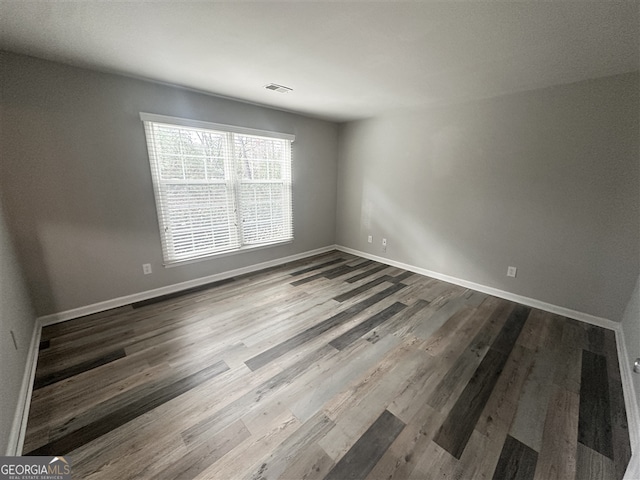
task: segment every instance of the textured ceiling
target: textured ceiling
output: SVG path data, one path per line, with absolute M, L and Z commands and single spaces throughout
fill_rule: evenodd
M 632 71 L 639 69 L 639 9 L 637 3 L 589 2 L 262 2 L 37 2 L 0 0 L 0 48 L 8 50 L 94 69 L 145 78 L 338 121 L 367 117 L 384 112 L 488 97 Z M 290 86 L 294 91 L 283 95 L 263 88 L 269 82 Z

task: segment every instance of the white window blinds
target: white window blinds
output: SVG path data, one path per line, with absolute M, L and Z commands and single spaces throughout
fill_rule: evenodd
M 144 122 L 159 221 L 164 260 L 168 264 L 240 249 L 289 241 L 293 239 L 292 210 L 291 145 L 294 136 L 142 113 L 141 118 Z

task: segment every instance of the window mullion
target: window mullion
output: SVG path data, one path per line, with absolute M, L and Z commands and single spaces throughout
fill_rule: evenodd
M 173 237 L 170 233 L 172 229 L 172 226 L 170 220 L 167 215 L 163 212 L 160 223 L 160 227 L 163 231 L 165 247 L 167 249 L 167 253 L 170 257 L 174 257 L 175 251 Z M 166 187 L 162 181 L 158 182 L 158 187 L 160 200 L 163 205 L 167 205 L 167 196 Z
M 235 146 L 235 133 L 228 133 L 227 136 L 230 147 L 230 164 L 232 165 L 231 172 L 232 187 L 234 206 L 236 217 L 236 229 L 238 241 L 240 247 L 244 245 L 244 238 L 242 221 L 241 196 L 241 173 L 239 173 L 239 163 Z

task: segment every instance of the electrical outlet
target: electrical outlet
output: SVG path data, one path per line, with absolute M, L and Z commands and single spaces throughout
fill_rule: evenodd
M 372 243 L 373 242 L 373 238 L 372 235 L 369 235 L 368 238 L 368 243 Z
M 387 240 L 388 239 L 384 238 L 382 240 L 382 248 L 383 252 L 386 252 L 387 246 Z
M 146 276 L 147 275 L 152 273 L 152 269 L 151 264 L 147 263 L 148 264 L 143 264 L 143 272 Z
M 507 272 L 507 276 L 516 278 L 517 269 L 516 267 L 510 266 L 509 265 Z

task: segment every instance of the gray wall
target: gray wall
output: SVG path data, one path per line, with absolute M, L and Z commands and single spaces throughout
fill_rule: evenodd
M 338 244 L 481 284 L 619 322 L 639 272 L 640 255 L 638 242 L 639 220 L 639 75 L 627 74 L 442 108 L 415 110 L 342 125 L 339 140 L 337 240 Z M 518 268 L 517 279 L 505 277 L 509 264 Z M 386 254 L 381 253 L 380 237 L 387 236 L 389 244 Z M 374 234 L 374 244 L 367 244 L 367 234 Z
M 620 320 L 639 271 L 639 207 L 638 74 L 617 76 L 443 108 L 408 111 L 340 126 L 319 120 L 124 77 L 85 70 L 14 54 L 2 54 L 1 143 L 0 185 L 8 221 L 38 314 L 49 314 L 331 245 L 337 239 L 339 244 L 591 314 Z M 163 268 L 156 216 L 140 111 L 295 133 L 294 193 L 295 243 L 167 269 Z M 518 278 L 509 280 L 505 275 L 507 265 L 518 266 Z M 143 276 L 141 263 L 152 263 L 154 274 Z M 379 243 L 383 235 L 389 239 L 388 251 L 383 255 Z M 374 234 L 375 244 L 365 242 L 368 233 Z
M 628 360 L 631 366 L 633 366 L 635 359 L 640 357 L 640 275 L 636 283 L 635 288 L 625 310 L 622 321 L 622 327 L 624 334 L 627 351 L 629 356 Z M 640 408 L 640 374 L 632 374 L 636 396 L 636 401 Z
M 14 236 L 38 315 L 54 313 L 291 255 L 334 244 L 335 239 L 337 126 L 332 123 L 185 90 L 109 74 L 90 71 L 3 52 L 1 113 L 4 124 L 1 133 L 0 187 L 3 191 L 8 223 Z M 294 227 L 295 241 L 291 244 L 218 258 L 173 268 L 162 268 L 161 247 L 143 127 L 139 117 L 141 111 L 296 134 L 294 146 Z M 143 276 L 142 263 L 152 263 L 153 275 Z
M 4 455 L 8 448 L 9 436 L 17 409 L 23 377 L 27 363 L 27 356 L 35 324 L 35 317 L 32 311 L 23 281 L 22 275 L 4 219 L 2 211 L 2 205 L 0 205 L 0 380 L 0 452 Z M 16 351 L 10 332 L 14 332 L 18 348 Z

